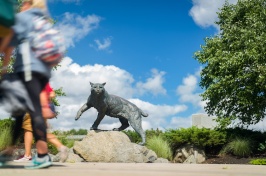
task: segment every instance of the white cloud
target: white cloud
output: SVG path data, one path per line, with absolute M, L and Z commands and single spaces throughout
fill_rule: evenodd
M 153 69 L 151 70 L 152 74 L 152 77 L 147 79 L 145 83 L 141 82 L 138 82 L 137 85 L 138 90 L 140 94 L 143 94 L 148 92 L 153 94 L 154 95 L 162 94 L 166 94 L 166 90 L 162 85 L 164 82 L 165 81 L 163 76 L 166 74 L 166 73 L 162 71 L 158 71 L 157 69 Z
M 193 0 L 193 6 L 190 11 L 189 13 L 192 17 L 196 24 L 202 27 L 207 27 L 214 26 L 215 28 L 219 28 L 218 27 L 214 22 L 218 20 L 218 16 L 217 13 L 219 10 L 219 8 L 221 8 L 225 2 L 225 0 Z M 237 0 L 228 0 L 229 3 L 236 4 Z
M 179 102 L 188 103 L 186 102 L 193 104 L 195 108 L 200 108 L 199 112 L 196 113 L 203 112 L 204 112 L 204 107 L 206 104 L 199 95 L 203 92 L 196 92 L 197 87 L 198 89 L 198 83 L 199 73 L 198 71 L 193 75 L 189 75 L 183 79 L 183 81 L 182 85 L 179 85 L 176 90 L 177 94 L 178 95 L 180 96 L 179 100 L 181 101 Z
M 60 31 L 65 38 L 65 42 L 67 47 L 74 47 L 76 42 L 80 41 L 80 40 L 88 35 L 92 30 L 97 29 L 102 18 L 96 15 L 90 15 L 84 16 L 84 17 L 77 14 L 67 12 L 65 12 L 63 18 L 58 21 L 58 23 L 56 23 L 56 26 Z
M 110 46 L 111 46 L 111 42 L 112 38 L 111 37 L 105 38 L 102 43 L 100 40 L 96 39 L 94 40 L 97 46 L 97 48 L 96 46 L 97 50 L 105 50 L 111 52 L 111 50 L 109 50 Z
M 138 99 L 129 99 L 129 101 L 135 104 L 139 107 L 145 112 L 149 114 L 149 116 L 147 117 L 142 118 L 142 121 L 147 123 L 146 124 L 146 125 L 142 127 L 145 129 L 154 128 L 154 129 L 158 128 L 160 129 L 164 129 L 168 126 L 169 122 L 168 123 L 167 118 L 175 115 L 186 110 L 187 110 L 187 106 L 183 105 L 157 105 L 142 101 Z

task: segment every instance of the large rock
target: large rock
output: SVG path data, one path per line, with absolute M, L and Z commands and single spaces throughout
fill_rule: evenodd
M 75 141 L 73 148 L 74 152 L 84 159 L 85 161 L 92 162 L 112 162 L 131 163 L 133 162 L 138 163 L 142 163 L 153 162 L 158 158 L 155 152 L 137 144 L 133 143 L 129 140 L 128 136 L 122 132 L 114 131 L 89 131 L 86 137 L 81 141 Z

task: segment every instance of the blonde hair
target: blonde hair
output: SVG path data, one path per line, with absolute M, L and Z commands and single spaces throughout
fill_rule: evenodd
M 45 11 L 47 11 L 47 9 L 46 0 L 31 0 L 31 8 L 39 8 Z
M 34 8 L 39 8 L 46 11 L 47 9 L 46 0 L 32 0 L 32 4 L 31 7 Z

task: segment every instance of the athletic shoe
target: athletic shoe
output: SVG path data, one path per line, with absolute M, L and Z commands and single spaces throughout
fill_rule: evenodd
M 63 146 L 59 148 L 59 158 L 60 158 L 59 162 L 65 162 L 67 160 L 68 156 L 68 151 L 69 149 L 65 146 Z
M 28 157 L 23 155 L 21 156 L 17 159 L 12 161 L 17 162 L 25 162 L 33 160 L 32 159 L 31 155 L 30 157 L 29 155 Z
M 48 154 L 42 158 L 40 158 L 36 155 L 33 159 L 31 164 L 27 166 L 24 167 L 27 169 L 36 169 L 47 168 L 51 166 L 52 166 L 52 162 L 50 157 Z
M 12 157 L 13 159 L 12 155 L 7 154 L 3 152 L 1 152 L 0 155 L 0 167 L 5 165 L 7 163 L 5 162 L 12 161 Z

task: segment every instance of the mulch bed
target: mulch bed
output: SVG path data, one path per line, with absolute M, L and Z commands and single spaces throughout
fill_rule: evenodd
M 262 155 L 250 157 L 244 158 L 245 157 L 241 158 L 237 157 L 228 155 L 224 156 L 218 156 L 215 155 L 211 156 L 207 156 L 207 158 L 203 164 L 251 164 L 249 163 L 251 160 L 258 159 L 265 159 L 266 157 L 265 155 Z

